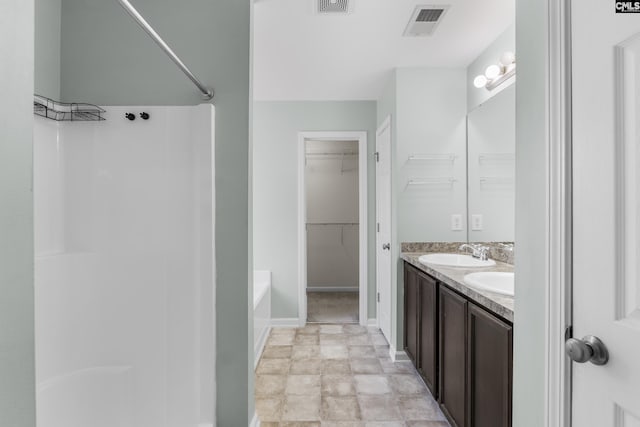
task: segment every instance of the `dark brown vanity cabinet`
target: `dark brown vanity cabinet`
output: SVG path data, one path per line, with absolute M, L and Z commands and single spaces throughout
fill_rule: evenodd
M 411 359 L 433 395 L 437 397 L 437 301 L 437 283 L 434 279 L 410 265 L 406 265 L 404 272 L 405 289 L 404 332 L 405 351 Z
M 511 427 L 512 373 L 513 360 L 512 347 L 512 339 L 513 327 L 475 304 L 470 303 L 468 309 L 468 337 L 467 341 L 468 363 L 467 371 L 468 375 L 468 396 L 467 396 L 469 427 Z
M 453 427 L 466 427 L 466 401 L 467 395 L 466 362 L 467 354 L 466 350 L 467 332 L 467 311 L 468 303 L 467 299 L 450 290 L 444 286 L 439 287 L 439 342 L 440 354 L 439 375 L 439 400 L 442 410 L 449 419 Z
M 512 368 L 513 364 L 512 347 L 512 336 L 513 328 L 511 324 L 481 307 L 474 302 L 409 264 L 405 264 L 405 349 L 451 423 L 455 427 L 511 427 Z

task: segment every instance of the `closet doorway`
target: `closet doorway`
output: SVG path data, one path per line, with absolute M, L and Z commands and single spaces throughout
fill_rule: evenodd
M 299 134 L 299 257 L 300 286 L 299 293 L 299 321 L 301 325 L 308 323 L 352 323 L 367 324 L 367 147 L 365 132 L 333 132 L 329 133 L 308 132 Z

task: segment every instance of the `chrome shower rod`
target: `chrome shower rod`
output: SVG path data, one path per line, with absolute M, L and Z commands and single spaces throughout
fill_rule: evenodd
M 157 44 L 184 73 L 198 88 L 201 91 L 203 99 L 208 100 L 212 99 L 214 95 L 213 89 L 203 85 L 200 81 L 189 69 L 173 51 L 161 37 L 135 8 L 128 0 L 117 0 L 128 13 L 140 26 Z

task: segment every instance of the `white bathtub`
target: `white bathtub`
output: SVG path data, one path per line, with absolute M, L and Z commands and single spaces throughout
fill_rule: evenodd
M 254 272 L 254 365 L 255 367 L 258 363 L 271 327 L 271 271 L 258 270 Z

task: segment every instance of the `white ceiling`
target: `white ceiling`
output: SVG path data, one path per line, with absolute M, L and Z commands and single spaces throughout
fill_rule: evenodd
M 393 69 L 397 67 L 466 67 L 514 21 L 515 0 L 445 0 L 432 3 L 437 5 L 448 4 L 452 5 L 433 35 L 428 37 L 402 37 L 403 32 L 416 6 L 431 4 L 414 0 L 353 0 L 352 14 L 336 16 L 317 15 L 314 11 L 315 0 L 255 0 L 254 21 L 254 94 L 255 100 L 374 100 L 378 98 Z

